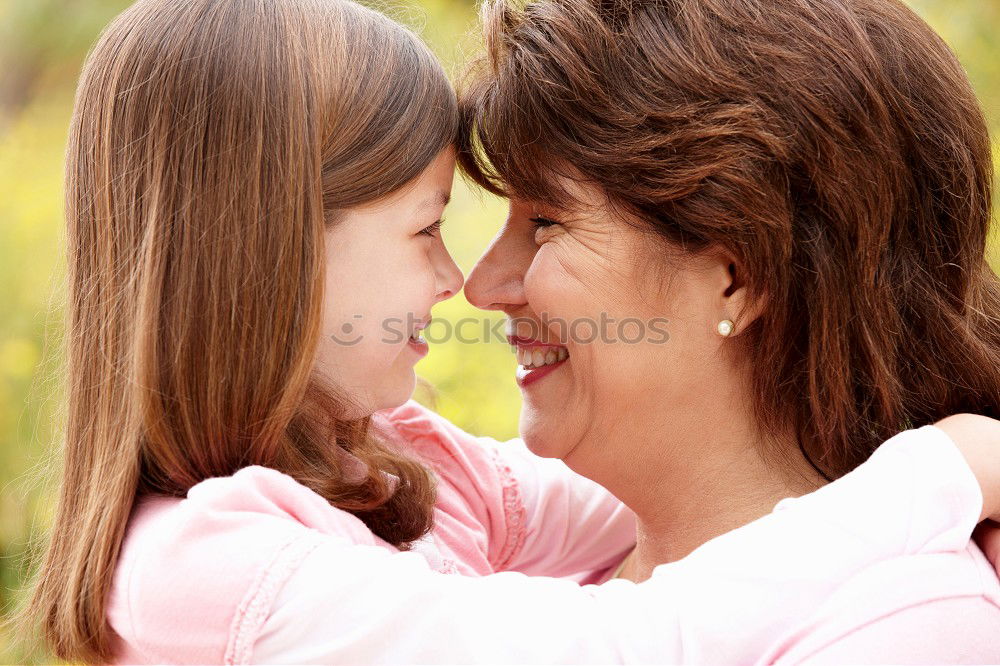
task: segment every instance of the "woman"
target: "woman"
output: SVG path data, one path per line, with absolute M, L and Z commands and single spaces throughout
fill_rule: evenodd
M 509 220 L 468 278 L 465 295 L 478 307 L 501 310 L 537 334 L 515 340 L 519 347 L 558 352 L 554 364 L 518 370 L 524 399 L 520 428 L 526 444 L 539 455 L 556 457 L 618 495 L 638 515 L 638 542 L 623 575 L 642 581 L 657 564 L 676 560 L 713 537 L 760 514 L 786 493 L 811 489 L 856 467 L 899 423 L 925 423 L 957 409 L 996 415 L 1000 406 L 1000 282 L 983 258 L 991 211 L 991 154 L 986 125 L 970 84 L 954 56 L 924 22 L 897 0 L 657 0 L 543 0 L 526 4 L 497 0 L 483 7 L 488 54 L 463 99 L 466 144 L 459 160 L 477 183 L 511 200 Z M 904 661 L 916 654 L 935 661 L 1000 658 L 995 574 L 976 549 L 937 562 L 900 559 L 844 587 L 838 608 L 806 619 L 799 634 L 775 644 L 769 658 Z M 576 340 L 564 323 L 600 317 L 668 320 L 669 341 Z M 965 577 L 978 575 L 984 582 L 971 593 Z M 904 588 L 888 606 L 879 601 Z

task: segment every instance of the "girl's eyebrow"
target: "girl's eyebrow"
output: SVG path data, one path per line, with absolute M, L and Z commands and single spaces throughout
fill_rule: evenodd
M 447 206 L 450 201 L 450 195 L 443 191 L 439 190 L 435 195 L 427 199 L 418 205 L 417 209 L 422 210 L 439 207 Z

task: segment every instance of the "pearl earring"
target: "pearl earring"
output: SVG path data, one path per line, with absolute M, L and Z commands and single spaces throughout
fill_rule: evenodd
M 717 329 L 719 334 L 724 337 L 731 335 L 734 329 L 734 323 L 730 320 L 727 319 L 719 322 Z

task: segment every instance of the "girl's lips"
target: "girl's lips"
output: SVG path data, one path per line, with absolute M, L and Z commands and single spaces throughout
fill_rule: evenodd
M 538 381 L 566 363 L 568 359 L 537 368 L 527 369 L 522 366 L 518 366 L 516 372 L 516 381 L 519 387 L 524 388 Z
M 429 351 L 429 346 L 426 340 L 420 337 L 420 331 L 426 329 L 430 324 L 432 320 L 431 314 L 420 321 L 416 322 L 413 333 L 407 343 L 408 347 L 417 353 L 419 357 L 425 356 Z
M 421 357 L 425 356 L 429 351 L 429 346 L 426 340 L 422 338 L 410 338 L 407 343 L 408 347 L 417 353 Z

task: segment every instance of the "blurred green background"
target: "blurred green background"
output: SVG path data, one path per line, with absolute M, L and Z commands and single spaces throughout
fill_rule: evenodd
M 24 556 L 43 532 L 51 509 L 52 494 L 43 474 L 57 446 L 61 416 L 61 313 L 63 296 L 62 159 L 75 84 L 83 58 L 102 27 L 127 4 L 127 0 L 0 0 L 0 288 L 4 295 L 0 311 L 0 613 L 10 611 L 24 575 Z M 432 387 L 419 387 L 417 397 L 468 430 L 504 439 L 515 435 L 520 396 L 513 381 L 514 360 L 505 344 L 498 341 L 473 347 L 453 341 L 437 344 L 417 369 Z M 933 25 L 957 53 L 973 81 L 991 124 L 995 164 L 1000 156 L 1000 0 L 911 0 L 910 4 Z M 430 43 L 452 73 L 457 73 L 479 45 L 474 0 L 413 0 L 390 4 L 370 3 L 416 30 Z M 503 220 L 503 202 L 468 189 L 460 179 L 446 217 L 445 239 L 466 274 Z M 435 318 L 455 321 L 466 316 L 481 316 L 460 296 L 435 308 Z M 11 637 L 0 635 L 0 664 L 24 661 L 24 654 L 13 651 Z M 990 259 L 995 270 L 1000 269 L 995 227 Z

